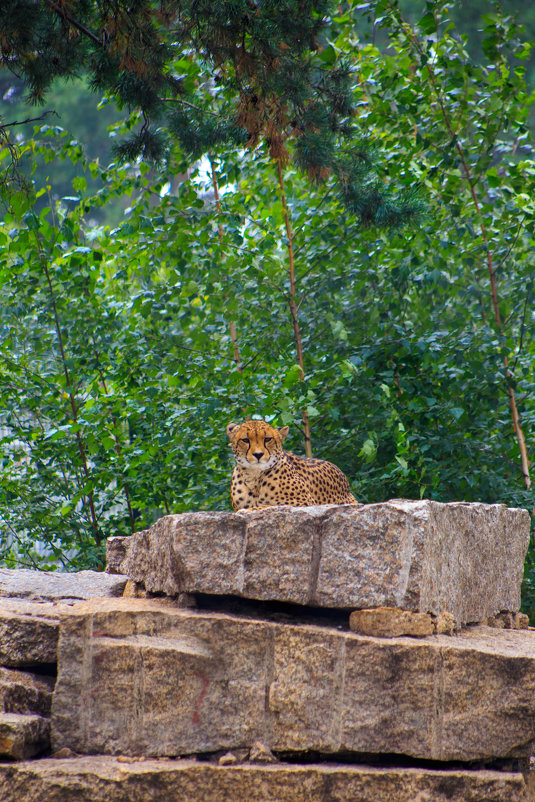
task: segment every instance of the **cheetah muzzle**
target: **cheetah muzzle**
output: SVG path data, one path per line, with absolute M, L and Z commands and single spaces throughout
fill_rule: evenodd
M 284 450 L 282 444 L 288 433 L 289 427 L 276 428 L 262 420 L 249 420 L 239 424 L 231 423 L 226 427 L 236 462 L 232 476 L 231 489 L 231 500 L 234 511 L 277 505 L 306 506 L 331 503 L 336 504 L 358 503 L 351 492 L 347 478 L 339 468 L 327 461 L 299 456 Z

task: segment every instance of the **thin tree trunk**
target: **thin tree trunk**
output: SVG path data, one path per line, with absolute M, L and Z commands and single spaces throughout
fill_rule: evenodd
M 455 144 L 465 178 L 468 184 L 474 205 L 478 215 L 481 234 L 485 249 L 488 274 L 489 273 L 491 302 L 497 329 L 500 334 L 505 333 L 499 310 L 499 301 L 493 257 L 476 190 L 475 183 L 462 146 L 453 127 L 443 100 L 432 65 L 426 60 L 425 65 L 447 129 Z M 513 386 L 512 385 L 513 376 L 507 355 L 504 355 L 504 362 L 507 391 L 513 426 L 519 447 L 521 459 L 522 472 L 526 489 L 531 488 L 530 464 Z M 423 50 L 417 37 L 413 32 L 412 36 L 413 42 L 420 55 L 423 55 Z
M 125 473 L 121 471 L 122 485 L 128 509 L 131 533 L 134 534 L 134 528 L 135 526 L 133 510 L 131 505 L 130 494 L 127 479 Z M 114 432 L 113 437 L 115 443 L 115 447 L 117 455 L 120 460 L 122 453 L 121 445 L 118 437 Z M 105 393 L 108 394 L 108 390 L 106 382 L 101 370 L 98 366 L 98 371 L 100 380 Z M 117 423 L 116 418 L 112 417 L 112 423 L 115 428 Z M 98 360 L 98 352 L 97 354 L 97 362 Z
M 223 244 L 223 229 L 221 219 L 221 209 L 219 189 L 214 163 L 211 157 L 209 157 L 212 178 L 212 182 L 216 204 L 216 208 L 218 220 L 218 234 L 221 248 Z M 229 323 L 229 332 L 233 347 L 233 353 L 236 369 L 239 373 L 243 373 L 241 358 L 238 344 L 236 324 L 232 319 Z
M 296 300 L 296 280 L 293 235 L 284 185 L 282 167 L 282 161 L 280 157 L 276 161 L 279 187 L 283 209 L 288 246 L 290 289 L 289 304 L 298 364 L 300 369 L 300 378 L 303 382 L 305 377 L 304 370 L 304 364 L 302 342 L 299 324 L 298 312 L 298 308 Z M 308 413 L 305 408 L 302 412 L 302 416 L 305 445 L 305 452 L 308 458 L 312 456 L 310 425 Z
M 60 325 L 55 296 L 46 257 L 42 249 L 42 242 L 40 246 L 41 259 L 47 282 L 51 300 L 55 326 L 69 400 L 72 413 L 73 423 L 78 424 L 78 410 L 69 372 L 64 347 L 63 338 Z M 91 522 L 91 526 L 96 543 L 100 544 L 101 539 L 100 535 L 92 490 L 89 490 L 86 495 L 88 500 Z M 81 461 L 84 478 L 87 484 L 90 480 L 90 474 L 84 444 L 80 432 L 76 431 L 76 438 Z

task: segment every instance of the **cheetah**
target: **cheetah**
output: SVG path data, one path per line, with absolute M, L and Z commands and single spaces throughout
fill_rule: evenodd
M 234 511 L 276 505 L 307 506 L 332 503 L 337 504 L 358 503 L 351 493 L 347 478 L 339 468 L 327 461 L 299 456 L 284 450 L 282 445 L 290 427 L 275 428 L 263 420 L 248 420 L 240 424 L 230 423 L 226 429 L 236 461 L 231 484 L 231 500 Z

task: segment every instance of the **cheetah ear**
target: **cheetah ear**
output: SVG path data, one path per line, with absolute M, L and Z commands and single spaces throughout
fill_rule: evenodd
M 278 429 L 279 433 L 281 436 L 282 441 L 284 441 L 289 432 L 289 425 Z
M 238 429 L 239 424 L 233 423 L 229 423 L 226 428 L 226 431 L 228 436 L 232 441 L 232 433 L 237 427 Z

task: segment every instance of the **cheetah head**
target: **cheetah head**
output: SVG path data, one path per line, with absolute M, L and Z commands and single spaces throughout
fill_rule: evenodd
M 282 444 L 289 431 L 289 427 L 275 428 L 264 421 L 258 420 L 249 420 L 240 424 L 230 423 L 226 430 L 229 437 L 236 461 L 239 466 L 246 468 L 260 470 L 266 470 L 272 467 L 280 458 L 283 452 Z

